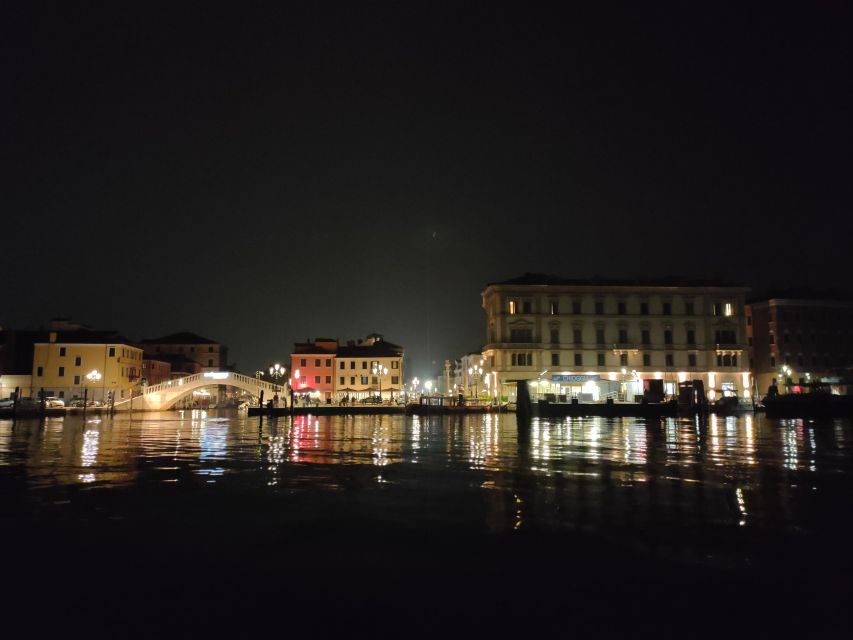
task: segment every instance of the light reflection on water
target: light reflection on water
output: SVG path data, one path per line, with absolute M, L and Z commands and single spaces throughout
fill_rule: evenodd
M 0 423 L 0 480 L 15 480 L 36 497 L 42 491 L 76 487 L 102 489 L 165 483 L 180 490 L 225 484 L 250 491 L 367 489 L 399 490 L 398 498 L 439 485 L 459 493 L 480 492 L 487 527 L 494 529 L 537 527 L 591 527 L 656 526 L 808 527 L 816 514 L 804 490 L 817 492 L 827 478 L 850 474 L 851 421 L 768 420 L 762 416 L 661 420 L 585 418 L 533 420 L 528 433 L 518 434 L 514 415 L 451 417 L 351 416 L 260 419 L 238 414 L 189 411 L 172 413 L 90 418 L 85 423 L 80 416 Z M 347 469 L 368 471 L 369 482 Z

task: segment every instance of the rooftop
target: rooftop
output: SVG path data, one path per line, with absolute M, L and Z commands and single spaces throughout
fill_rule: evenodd
M 549 274 L 533 273 L 526 273 L 520 276 L 503 281 L 487 283 L 487 287 L 493 286 L 627 286 L 664 287 L 729 287 L 738 286 L 727 282 L 696 279 L 690 279 L 682 277 L 644 278 L 605 278 L 597 277 L 581 279 L 571 279 Z
M 216 341 L 206 338 L 190 332 L 180 332 L 157 338 L 150 338 L 141 340 L 140 344 L 221 344 Z

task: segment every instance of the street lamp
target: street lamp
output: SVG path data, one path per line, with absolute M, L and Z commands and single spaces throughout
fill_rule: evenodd
M 791 378 L 792 370 L 788 365 L 784 365 L 781 370 L 784 377 L 785 383 L 786 393 L 790 393 L 790 382 Z
M 475 396 L 479 396 L 479 380 L 483 373 L 482 362 L 481 359 L 480 365 L 476 365 L 472 367 L 469 367 L 468 372 L 470 376 L 474 377 L 475 381 Z M 470 394 L 470 388 L 466 391 Z
M 281 365 L 277 363 L 269 367 L 269 374 L 272 379 L 277 383 L 286 376 L 286 367 L 281 366 Z
M 378 362 L 374 362 L 372 369 L 372 374 L 378 377 L 379 383 L 379 395 L 381 399 L 381 393 L 382 377 L 388 373 L 388 368 L 383 366 Z
M 420 380 L 416 377 L 414 377 L 411 382 L 411 385 L 413 394 L 417 394 L 417 389 L 420 383 Z
M 85 379 L 89 382 L 90 386 L 96 383 L 102 379 L 102 375 L 97 369 L 93 369 L 92 371 L 85 375 Z M 88 389 L 84 384 L 84 395 L 83 402 L 84 410 L 88 403 Z
M 432 388 L 433 384 L 431 380 L 427 380 L 424 384 L 425 389 L 428 395 L 430 393 Z

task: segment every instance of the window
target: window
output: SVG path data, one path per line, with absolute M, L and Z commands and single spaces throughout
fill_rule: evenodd
M 734 330 L 727 329 L 715 330 L 715 342 L 718 344 L 734 344 L 737 342 Z
M 360 381 L 362 385 L 367 385 L 368 383 L 368 376 L 364 375 L 360 376 Z
M 576 328 L 573 331 L 573 343 L 578 344 L 582 343 L 582 329 Z
M 551 353 L 551 365 L 554 366 L 559 366 L 560 362 L 559 355 L 559 353 Z
M 340 369 L 343 370 L 345 369 L 345 363 L 344 361 L 340 361 L 339 366 Z M 342 383 L 343 385 L 343 382 Z
M 549 305 L 549 309 L 550 315 L 555 315 L 559 314 L 559 308 L 558 301 L 550 301 Z
M 650 343 L 650 331 L 647 329 L 643 329 L 641 332 L 641 341 L 643 345 L 649 345 Z
M 351 379 L 351 385 L 355 385 L 356 383 L 356 378 L 355 376 L 351 376 L 350 381 Z
M 776 365 L 775 355 L 771 355 L 770 358 L 770 365 L 771 367 L 775 367 Z
M 60 347 L 59 352 L 59 356 L 62 357 L 66 356 L 66 347 Z
M 598 353 L 597 356 L 597 365 L 601 367 L 605 366 L 605 354 L 603 353 Z
M 111 357 L 115 357 L 115 347 L 109 347 L 108 356 Z
M 623 301 L 619 301 L 617 304 L 617 311 L 619 315 L 625 315 L 626 313 L 626 303 Z
M 319 359 L 315 359 L 315 367 L 318 368 L 321 366 L 321 360 Z
M 345 383 L 345 378 L 344 376 L 340 376 L 339 379 L 339 383 L 340 385 L 344 385 Z
M 581 314 L 581 302 L 579 301 L 573 301 L 572 304 L 572 308 L 573 314 Z
M 331 367 L 332 365 L 332 360 L 330 359 L 326 359 L 325 362 L 325 366 L 327 367 Z
M 399 384 L 399 376 L 392 376 L 391 379 L 391 384 L 395 385 L 398 384 Z
M 696 367 L 696 355 L 694 354 L 688 354 L 688 366 L 692 367 Z
M 373 376 L 371 379 L 371 383 L 372 385 L 376 385 L 378 382 L 378 380 L 376 376 Z
M 687 339 L 687 343 L 690 345 L 695 345 L 695 330 L 691 329 L 688 329 L 686 333 Z
M 399 361 L 394 360 L 391 364 L 391 369 L 398 369 L 399 367 Z
M 671 315 L 672 313 L 672 307 L 671 302 L 664 302 L 662 306 L 663 311 L 663 315 Z
M 211 367 L 213 366 L 213 361 L 212 359 L 208 359 L 208 366 Z
M 602 315 L 604 312 L 604 308 L 603 301 L 596 301 L 595 304 L 595 314 L 598 315 Z
M 75 366 L 81 366 L 81 356 L 76 356 L 75 359 Z
M 628 342 L 627 334 L 627 330 L 625 329 L 619 329 L 618 336 L 618 341 L 619 343 L 624 344 Z
M 326 384 L 331 384 L 331 376 L 326 376 L 325 379 Z
M 605 333 L 603 329 L 597 329 L 596 332 L 596 340 L 597 344 L 604 344 L 605 342 Z
M 59 398 L 63 398 L 65 397 L 64 394 L 66 392 L 62 391 L 59 391 Z
M 751 316 L 747 316 L 747 326 L 752 326 L 752 318 Z
M 787 332 L 783 334 L 783 344 L 789 344 L 790 342 L 790 336 Z
M 362 361 L 362 365 L 361 367 L 363 370 L 368 368 L 368 364 L 367 361 Z
M 75 375 L 74 378 L 74 383 L 75 385 L 79 385 L 80 383 L 80 377 L 79 375 Z
M 775 344 L 775 335 L 771 333 L 770 335 L 769 333 L 769 344 Z
M 508 313 L 511 315 L 515 315 L 517 312 L 517 305 L 515 301 L 509 301 L 508 304 Z
M 213 346 L 209 346 L 208 351 L 210 353 L 212 353 L 214 351 Z
M 649 315 L 649 306 L 647 302 L 641 302 L 640 307 L 640 309 L 641 315 Z
M 533 362 L 531 353 L 513 353 L 511 357 L 513 366 L 532 366 Z
M 622 353 L 624 354 L 620 354 L 620 365 L 623 366 L 627 366 L 628 362 L 628 358 L 627 354 Z
M 644 367 L 648 367 L 651 366 L 651 359 L 650 354 L 643 354 L 642 358 L 643 364 Z
M 519 343 L 533 342 L 533 331 L 529 328 L 512 328 L 510 331 L 510 342 Z
M 532 311 L 532 306 L 530 301 L 524 301 L 522 304 L 524 314 L 530 314 Z
M 65 368 L 61 366 L 59 367 L 58 368 L 58 376 L 60 377 L 64 377 L 65 372 Z
M 671 329 L 668 329 L 664 331 L 664 340 L 665 344 L 671 345 L 673 340 L 673 336 L 672 331 Z
M 300 365 L 301 367 L 305 367 L 307 364 L 307 359 L 303 359 L 300 359 Z
M 575 366 L 582 366 L 583 362 L 582 353 L 575 353 L 574 356 L 574 362 Z
M 355 361 L 353 360 L 354 361 L 350 361 L 350 370 L 355 369 Z
M 727 316 L 733 316 L 733 307 L 732 303 L 725 303 L 724 306 L 724 315 Z
M 559 328 L 553 327 L 550 330 L 550 342 L 554 344 L 558 344 L 559 342 Z
M 43 367 L 39 366 L 38 368 L 37 366 L 37 375 L 38 377 L 42 377 L 43 375 Z
M 669 367 L 673 367 L 674 365 L 674 359 L 673 354 L 666 354 L 665 357 L 665 366 Z

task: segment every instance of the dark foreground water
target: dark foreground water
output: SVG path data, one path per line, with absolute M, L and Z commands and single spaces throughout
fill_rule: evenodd
M 219 631 L 232 626 L 241 637 L 262 628 L 280 635 L 306 628 L 314 635 L 349 633 L 406 636 L 425 631 L 518 634 L 630 631 L 687 637 L 709 633 L 737 636 L 758 630 L 783 635 L 824 631 L 847 634 L 853 546 L 853 425 L 848 421 L 767 420 L 761 417 L 650 420 L 589 418 L 537 421 L 520 434 L 513 415 L 430 418 L 391 416 L 264 418 L 197 412 L 128 415 L 0 422 L 0 537 L 6 626 L 37 633 L 47 626 L 117 634 Z

